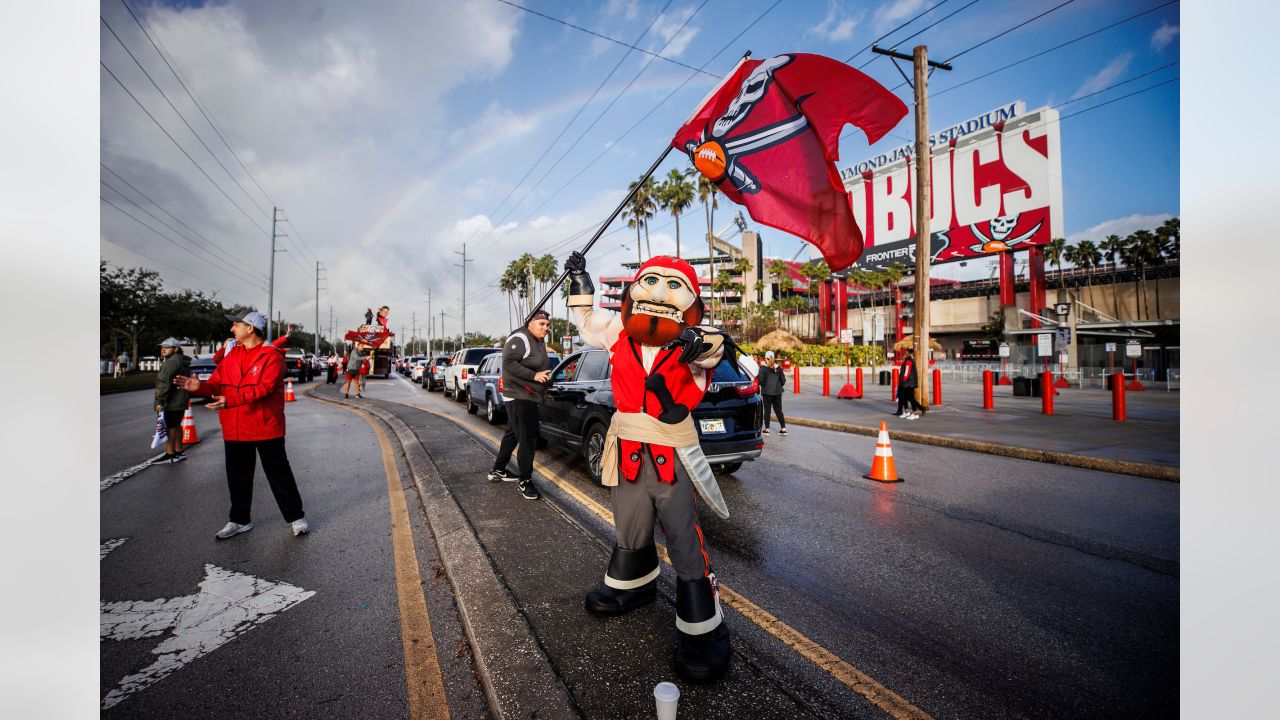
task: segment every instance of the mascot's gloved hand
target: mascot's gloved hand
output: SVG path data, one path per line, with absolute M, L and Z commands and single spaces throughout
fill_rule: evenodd
M 686 326 L 677 338 L 663 346 L 663 349 L 669 350 L 678 347 L 684 347 L 678 362 L 685 364 L 691 363 L 704 353 L 711 346 L 703 340 L 704 332 L 696 326 Z
M 580 295 L 594 295 L 595 289 L 590 275 L 586 273 L 586 263 L 585 256 L 575 250 L 565 261 L 564 265 L 569 274 L 569 296 Z

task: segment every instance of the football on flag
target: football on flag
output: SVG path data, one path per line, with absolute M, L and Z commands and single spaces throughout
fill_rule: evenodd
M 759 60 L 743 60 L 718 87 L 709 94 L 671 140 L 674 147 L 688 154 L 698 171 L 710 179 L 726 197 L 746 207 L 756 221 L 801 237 L 817 247 L 833 271 L 843 270 L 857 260 L 862 251 L 862 233 L 854 221 L 849 194 L 845 191 L 836 168 L 840 132 L 847 123 L 861 129 L 870 143 L 875 143 L 897 125 L 908 112 L 906 105 L 876 81 L 848 65 L 824 56 L 796 53 Z

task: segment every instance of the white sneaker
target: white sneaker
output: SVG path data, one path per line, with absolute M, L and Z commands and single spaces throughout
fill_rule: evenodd
M 246 532 L 253 529 L 252 522 L 243 525 L 233 522 L 228 522 L 221 530 L 216 533 L 216 539 L 227 539 L 239 534 Z
M 915 413 L 910 413 L 903 416 L 904 419 L 909 420 L 917 420 L 920 416 Z
M 293 535 L 298 536 L 308 533 L 310 529 L 308 520 L 304 517 L 294 521 L 291 524 Z

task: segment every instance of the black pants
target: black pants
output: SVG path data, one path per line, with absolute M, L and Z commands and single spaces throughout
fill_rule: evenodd
M 245 525 L 251 521 L 251 508 L 256 459 L 260 459 L 271 490 L 285 520 L 291 522 L 304 517 L 302 502 L 286 453 L 284 437 L 260 441 L 224 441 L 227 477 L 231 500 L 229 521 Z
M 764 427 L 768 429 L 770 422 L 770 415 L 771 409 L 777 416 L 779 425 L 785 429 L 785 419 L 782 408 L 782 394 L 775 395 L 762 395 L 763 406 L 764 410 Z
M 909 404 L 913 411 L 917 413 L 922 413 L 925 409 L 916 401 L 914 393 L 915 388 L 905 386 L 900 384 L 898 391 L 898 399 L 897 414 L 901 415 Z
M 518 477 L 522 479 L 532 479 L 534 455 L 539 435 L 537 405 L 534 400 L 508 400 L 504 403 L 507 414 L 507 427 L 500 444 L 493 469 L 505 471 L 514 450 L 517 456 Z

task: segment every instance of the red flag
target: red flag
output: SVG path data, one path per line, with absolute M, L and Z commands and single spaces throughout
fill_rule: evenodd
M 843 63 L 823 56 L 796 53 L 740 62 L 727 79 L 708 96 L 672 139 L 672 145 L 690 156 L 698 170 L 709 177 L 728 198 L 746 207 L 756 221 L 801 237 L 817 247 L 833 271 L 841 270 L 853 264 L 862 254 L 863 237 L 853 218 L 850 198 L 835 167 L 839 135 L 846 122 L 857 126 L 873 144 L 891 130 L 908 112 L 906 105 L 876 81 Z
M 350 330 L 345 333 L 344 340 L 357 342 L 368 345 L 372 347 L 378 347 L 389 337 L 393 334 L 386 327 L 368 325 L 364 325 L 358 330 Z

